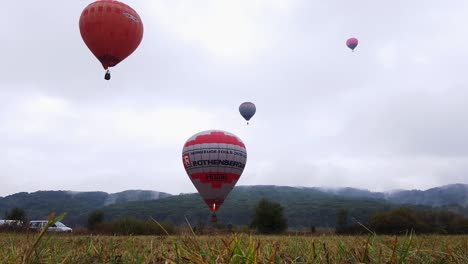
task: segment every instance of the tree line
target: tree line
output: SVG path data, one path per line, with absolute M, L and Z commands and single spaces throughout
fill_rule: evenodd
M 450 211 L 436 210 L 419 210 L 412 208 L 397 208 L 386 212 L 378 212 L 372 215 L 365 221 L 358 220 L 345 209 L 338 210 L 336 214 L 336 224 L 335 233 L 340 234 L 365 234 L 371 232 L 379 234 L 402 234 L 413 231 L 420 234 L 426 233 L 449 234 L 468 234 L 468 218 Z M 279 203 L 262 198 L 253 209 L 253 215 L 248 226 L 236 226 L 220 223 L 208 227 L 204 221 L 200 221 L 192 227 L 192 231 L 202 233 L 213 228 L 229 232 L 255 232 L 263 234 L 277 234 L 285 232 L 288 228 L 288 220 L 285 214 L 285 208 Z M 91 233 L 122 235 L 156 235 L 173 234 L 178 230 L 172 222 L 166 220 L 160 223 L 153 219 L 143 220 L 130 216 L 126 216 L 106 221 L 104 212 L 98 210 L 92 212 L 88 215 L 87 228 Z M 27 223 L 26 212 L 20 208 L 13 208 L 9 213 L 5 212 L 5 219 L 21 221 Z M 316 226 L 311 226 L 309 232 L 312 233 L 316 231 Z
M 468 234 L 468 218 L 452 212 L 440 210 L 419 210 L 412 208 L 399 208 L 384 212 L 379 212 L 371 215 L 367 221 L 360 223 L 346 209 L 342 209 L 337 212 L 335 233 L 340 234 L 362 234 L 373 232 L 380 234 L 402 234 L 413 231 L 421 234 L 426 233 L 449 234 Z M 267 199 L 262 199 L 256 205 L 254 209 L 253 216 L 248 226 L 235 227 L 231 224 L 226 225 L 222 223 L 217 224 L 216 228 L 226 231 L 237 232 L 250 232 L 255 231 L 262 234 L 279 234 L 285 232 L 288 228 L 288 222 L 285 212 L 285 208 L 279 203 L 274 202 Z M 136 229 L 134 234 L 145 234 L 146 230 L 151 230 L 151 226 L 157 229 L 151 232 L 159 234 L 164 231 L 157 228 L 154 221 L 146 221 L 138 220 L 127 217 L 108 222 L 104 222 L 104 213 L 99 211 L 95 211 L 88 217 L 88 228 L 91 230 L 100 230 L 99 232 L 109 233 L 110 232 L 128 234 L 129 226 L 133 225 Z M 207 224 L 202 221 L 193 226 L 193 230 L 197 232 L 204 232 L 207 228 Z M 169 222 L 164 222 L 170 232 L 175 232 L 174 226 Z M 316 226 L 311 226 L 309 232 L 313 234 L 316 230 Z
M 370 231 L 380 234 L 403 234 L 407 232 L 413 231 L 420 234 L 432 233 L 439 234 L 468 234 L 468 218 L 458 214 L 449 211 L 433 210 L 418 210 L 410 208 L 399 208 L 386 212 L 379 212 L 371 216 L 366 223 L 353 222 L 347 211 L 348 210 L 340 210 L 337 215 L 337 221 L 336 232 L 342 234 L 368 233 Z

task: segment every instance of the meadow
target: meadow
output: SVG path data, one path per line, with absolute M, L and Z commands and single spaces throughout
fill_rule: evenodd
M 0 233 L 0 263 L 139 263 L 468 263 L 468 235 L 457 236 L 423 235 L 408 234 L 401 236 L 380 236 L 372 234 L 367 236 L 303 235 L 270 235 L 228 234 L 211 236 L 190 234 L 173 236 L 111 236 L 45 233 L 39 242 L 37 233 Z

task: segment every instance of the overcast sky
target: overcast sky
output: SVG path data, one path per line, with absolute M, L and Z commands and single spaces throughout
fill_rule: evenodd
M 139 13 L 144 25 L 144 36 L 138 50 L 112 70 L 112 80 L 104 81 L 102 67 L 83 42 L 78 27 L 79 16 L 89 2 L 84 0 L 68 1 L 44 0 L 39 1 L 5 1 L 0 19 L 0 47 L 3 52 L 0 69 L 0 197 L 22 191 L 59 190 L 116 192 L 131 189 L 157 190 L 176 194 L 196 191 L 185 172 L 181 157 L 182 146 L 192 134 L 209 129 L 226 130 L 239 136 L 246 145 L 248 156 L 246 168 L 237 185 L 263 185 L 270 184 L 296 186 L 357 187 L 376 191 L 396 189 L 424 189 L 451 183 L 468 183 L 468 0 L 439 1 L 311 0 L 166 0 L 126 1 Z M 258 108 L 248 127 L 238 111 L 238 106 L 245 101 L 253 101 Z M 355 36 L 361 41 L 353 54 L 345 45 L 346 39 Z

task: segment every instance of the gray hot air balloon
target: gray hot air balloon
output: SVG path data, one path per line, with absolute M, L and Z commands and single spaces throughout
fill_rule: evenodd
M 253 117 L 256 112 L 256 105 L 250 102 L 244 102 L 239 106 L 239 110 L 240 114 L 244 117 L 247 122 L 248 125 L 249 123 L 248 121 Z

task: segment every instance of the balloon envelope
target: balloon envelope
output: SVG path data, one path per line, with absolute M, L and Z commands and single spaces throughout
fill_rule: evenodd
M 250 102 L 243 102 L 239 107 L 239 111 L 246 121 L 248 121 L 253 117 L 256 112 L 256 105 Z
M 196 134 L 189 138 L 185 144 L 182 153 L 182 158 L 183 164 L 188 175 L 194 185 L 212 212 L 216 212 L 222 204 L 239 179 L 243 171 L 246 164 L 247 155 L 244 143 L 236 136 L 228 132 L 217 130 L 208 130 Z
M 348 47 L 349 48 L 352 50 L 353 50 L 357 47 L 358 43 L 358 39 L 354 38 L 349 38 L 346 42 L 346 44 Z
M 100 62 L 105 69 L 115 66 L 134 52 L 141 42 L 143 34 L 143 24 L 138 14 L 130 7 L 122 2 L 111 0 L 100 0 L 88 5 L 83 11 L 80 17 L 79 24 L 80 32 L 84 42 Z

